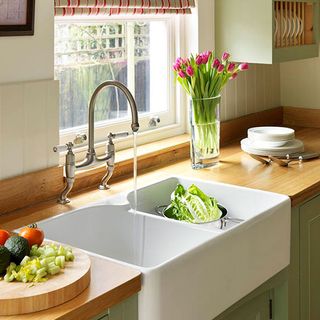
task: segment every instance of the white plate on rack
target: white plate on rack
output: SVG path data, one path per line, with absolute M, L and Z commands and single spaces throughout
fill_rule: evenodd
M 258 146 L 257 143 L 253 143 L 249 138 L 244 138 L 246 139 L 241 140 L 241 149 L 246 152 L 249 153 L 262 156 L 269 156 L 267 155 L 276 156 L 285 156 L 288 154 L 290 154 L 304 151 L 304 146 L 303 142 L 297 139 L 288 142 L 284 145 L 279 147 L 276 147 Z

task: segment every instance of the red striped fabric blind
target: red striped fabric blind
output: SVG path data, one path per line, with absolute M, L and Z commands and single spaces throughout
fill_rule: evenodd
M 54 0 L 55 8 L 55 16 L 77 16 L 85 15 L 89 16 L 94 15 L 108 15 L 131 14 L 187 14 L 191 13 L 191 8 L 195 7 L 195 0 Z

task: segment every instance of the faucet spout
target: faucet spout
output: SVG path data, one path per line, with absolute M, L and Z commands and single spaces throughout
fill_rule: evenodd
M 139 130 L 138 113 L 136 103 L 134 98 L 129 90 L 125 85 L 118 81 L 109 80 L 100 84 L 95 90 L 90 100 L 89 105 L 89 112 L 88 135 L 88 149 L 85 160 L 80 163 L 76 165 L 77 168 L 86 166 L 92 163 L 95 159 L 100 161 L 102 160 L 106 160 L 106 158 L 97 158 L 95 151 L 94 144 L 94 117 L 96 101 L 97 97 L 101 91 L 105 88 L 110 86 L 115 87 L 119 89 L 123 92 L 127 99 L 129 103 L 131 110 L 131 115 L 132 119 L 131 128 L 133 132 L 137 132 Z

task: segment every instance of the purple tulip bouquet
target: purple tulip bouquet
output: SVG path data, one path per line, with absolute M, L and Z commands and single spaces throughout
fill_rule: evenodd
M 187 93 L 191 98 L 190 109 L 191 133 L 191 149 L 192 167 L 196 169 L 212 166 L 217 162 L 217 158 L 219 154 L 220 126 L 220 121 L 219 108 L 222 88 L 226 85 L 229 80 L 235 79 L 240 71 L 247 70 L 249 67 L 247 63 L 236 64 L 229 61 L 230 57 L 229 53 L 225 52 L 220 59 L 216 57 L 212 51 L 206 51 L 195 56 L 193 55 L 186 59 L 179 57 L 173 65 L 173 69 L 179 82 Z

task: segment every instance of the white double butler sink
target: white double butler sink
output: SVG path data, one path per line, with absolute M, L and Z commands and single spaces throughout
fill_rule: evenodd
M 287 196 L 224 184 L 177 177 L 173 177 L 138 190 L 137 213 L 132 212 L 134 193 L 122 194 L 114 198 L 109 197 L 105 201 L 61 215 L 39 223 L 40 227 L 44 229 L 47 238 L 78 247 L 107 259 L 112 259 L 139 269 L 142 273 L 142 289 L 139 295 L 139 320 L 211 320 L 246 295 L 287 266 L 290 259 L 290 201 Z M 220 230 L 215 223 L 200 225 L 193 225 L 168 219 L 151 214 L 158 205 L 169 204 L 171 193 L 179 182 L 186 188 L 193 183 L 206 193 L 217 198 L 220 203 L 227 208 L 230 216 L 243 220 L 244 222 L 232 224 L 226 229 Z

